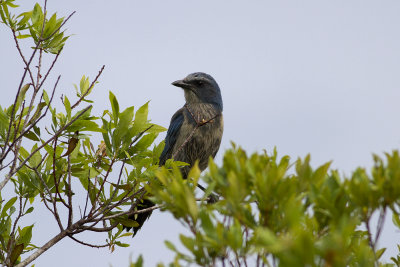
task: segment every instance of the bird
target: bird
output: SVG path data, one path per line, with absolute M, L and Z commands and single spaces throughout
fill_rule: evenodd
M 219 86 L 215 80 L 211 75 L 201 72 L 196 72 L 188 75 L 184 79 L 175 81 L 171 85 L 182 88 L 184 92 L 185 102 L 184 106 L 175 112 L 171 119 L 165 140 L 165 146 L 159 158 L 159 166 L 163 166 L 168 159 L 189 163 L 181 169 L 182 176 L 185 180 L 190 170 L 194 165 L 197 160 L 200 172 L 207 168 L 209 157 L 215 158 L 221 143 L 223 132 L 223 103 L 221 93 Z M 129 218 L 137 222 L 139 226 L 133 227 L 133 237 L 140 230 L 144 223 L 150 216 L 152 211 L 145 212 L 132 215 Z M 150 208 L 156 205 L 150 200 L 145 198 L 142 202 L 137 205 L 136 210 L 142 210 Z M 212 195 L 213 202 L 215 202 L 216 196 Z M 197 185 L 204 191 L 204 187 Z

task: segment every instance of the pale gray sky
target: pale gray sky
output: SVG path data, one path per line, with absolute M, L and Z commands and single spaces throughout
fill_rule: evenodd
M 379 1 L 363 0 L 323 1 L 319 0 L 255 1 L 176 0 L 130 1 L 125 0 L 117 1 L 53 1 L 49 0 L 48 9 L 64 17 L 73 11 L 78 11 L 67 25 L 68 33 L 72 34 L 53 73 L 52 79 L 59 73 L 63 75 L 57 93 L 57 101 L 60 95 L 74 96 L 73 83 L 78 83 L 83 73 L 93 78 L 104 63 L 106 68 L 92 98 L 96 103 L 95 112 L 108 108 L 108 91 L 112 90 L 124 108 L 132 105 L 139 106 L 150 100 L 150 116 L 153 122 L 168 127 L 171 116 L 183 103 L 183 93 L 169 83 L 192 72 L 201 71 L 211 74 L 220 85 L 224 102 L 225 132 L 218 160 L 232 140 L 250 152 L 277 147 L 280 155 L 288 154 L 294 158 L 311 153 L 314 166 L 333 159 L 333 167 L 348 175 L 358 165 L 369 167 L 373 164 L 371 154 L 400 148 L 400 103 L 400 2 L 396 0 Z M 35 261 L 36 266 L 107 266 L 127 266 L 130 253 L 134 257 L 143 252 L 146 266 L 151 266 L 160 261 L 168 262 L 172 256 L 162 243 L 165 239 L 177 241 L 177 234 L 184 229 L 167 214 L 156 212 L 133 240 L 125 240 L 133 245 L 129 248 L 119 249 L 112 254 L 106 249 L 91 249 L 68 240 L 62 241 Z M 3 96 L 0 100 L 2 107 L 10 104 L 22 70 L 10 33 L 0 26 L 0 75 Z M 33 238 L 41 243 L 58 229 L 54 221 L 44 222 L 32 217 L 42 234 Z M 393 228 L 388 228 L 381 240 L 382 244 L 394 244 L 400 236 Z M 83 239 L 102 239 L 83 235 Z M 23 5 L 33 5 L 33 0 Z M 394 253 L 394 248 L 384 254 Z

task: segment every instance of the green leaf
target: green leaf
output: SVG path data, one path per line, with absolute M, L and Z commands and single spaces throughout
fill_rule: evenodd
M 32 24 L 36 24 L 40 22 L 42 20 L 43 14 L 41 7 L 37 2 L 34 7 L 31 19 L 32 20 Z
M 87 77 L 83 76 L 80 81 L 80 91 L 81 95 L 84 95 L 88 90 L 90 85 L 89 78 L 90 77 Z
M 200 213 L 201 225 L 202 229 L 204 230 L 207 235 L 211 235 L 211 233 L 214 233 L 215 229 L 213 224 L 210 218 L 209 214 L 203 211 Z
M 167 129 L 159 125 L 153 124 L 151 124 L 152 127 L 147 130 L 146 133 L 158 133 L 156 134 L 163 132 L 167 130 Z
M 3 218 L 7 215 L 7 211 L 13 206 L 17 199 L 17 197 L 14 197 L 12 198 L 8 201 L 7 202 L 4 206 L 2 210 L 1 217 L 2 218 Z
M 48 106 L 50 104 L 50 100 L 48 95 L 46 91 L 44 89 L 43 92 L 43 99 Z
M 392 216 L 392 221 L 395 226 L 399 228 L 400 228 L 400 218 L 399 214 L 393 213 Z
M 131 263 L 130 266 L 131 267 L 143 267 L 143 259 L 142 255 L 140 255 L 135 263 Z
M 147 149 L 154 141 L 157 138 L 158 134 L 149 134 L 142 136 L 139 140 L 133 147 L 132 153 L 139 153 Z
M 37 151 L 37 152 L 33 154 L 33 155 L 29 160 L 29 164 L 33 167 L 37 167 L 41 161 L 42 159 L 42 155 L 41 157 L 40 151 Z M 32 148 L 31 153 L 38 148 L 37 142 Z
M 119 115 L 119 105 L 117 100 L 114 94 L 110 91 L 109 93 L 109 97 L 112 108 L 114 123 L 117 124 Z
M 116 241 L 115 244 L 120 247 L 129 247 L 129 244 L 118 242 L 120 241 Z
M 83 119 L 81 120 L 82 119 L 75 121 L 75 122 L 65 130 L 68 132 L 75 132 L 77 131 L 81 132 L 85 131 L 98 132 L 105 132 L 105 130 L 99 127 L 95 122 L 88 120 Z
M 34 114 L 29 121 L 29 124 L 33 124 L 41 115 L 41 112 L 43 108 L 47 105 L 45 102 L 40 102 L 42 103 L 39 103 Z
M 124 226 L 127 227 L 138 227 L 139 225 L 139 223 L 133 220 L 123 217 L 117 217 L 113 219 L 118 222 Z
M 19 237 L 17 241 L 18 244 L 24 244 L 26 246 L 30 243 L 32 236 L 32 230 L 34 225 L 24 227 L 22 230 L 19 231 Z
M 134 112 L 134 107 L 132 106 L 133 107 L 129 107 L 122 112 L 119 117 L 120 118 L 116 126 L 116 128 L 113 134 L 113 138 L 114 148 L 117 149 L 120 145 L 123 136 L 127 137 L 124 140 L 128 143 L 124 145 L 126 147 L 129 145 L 130 141 L 129 135 L 127 135 L 127 132 L 130 125 L 131 124 Z
M 383 255 L 386 250 L 386 248 L 382 248 L 376 251 L 377 260 L 378 259 L 380 259 L 382 255 Z
M 31 213 L 34 209 L 34 207 L 32 207 L 28 208 L 28 210 L 24 213 L 27 214 Z
M 67 114 L 67 120 L 71 120 L 71 105 L 69 100 L 66 95 L 64 98 L 64 104 Z
M 40 140 L 34 132 L 28 131 L 28 132 L 24 134 L 24 138 L 25 137 L 33 141 L 40 141 Z
M 33 12 L 31 11 L 27 12 L 25 12 L 20 14 L 17 18 L 18 18 L 22 17 L 18 23 L 19 27 L 20 26 L 24 28 L 20 28 L 17 30 L 21 30 L 26 28 L 30 25 L 27 25 L 27 22 L 31 19 L 32 15 Z
M 174 244 L 171 242 L 167 240 L 165 241 L 164 242 L 167 248 L 175 252 L 178 252 Z
M 19 34 L 17 37 L 17 39 L 25 39 L 31 37 L 31 35 L 29 34 L 23 34 L 25 35 Z
M 2 23 L 5 23 L 3 24 L 8 25 L 6 17 L 4 11 L 3 12 L 2 8 L 0 8 L 0 17 L 2 21 Z
M 30 84 L 28 83 L 29 84 L 25 84 L 21 89 L 17 99 L 16 106 L 15 108 L 18 109 L 20 106 L 22 102 L 25 98 L 26 93 L 29 88 L 30 88 Z
M 148 109 L 148 103 L 150 102 L 147 102 L 147 103 L 140 107 L 137 111 L 135 115 L 135 119 L 132 127 L 129 134 L 131 137 L 135 136 L 146 129 L 148 127 L 147 123 Z
M 56 23 L 57 19 L 56 17 L 56 13 L 54 13 L 49 20 L 46 21 L 45 28 L 43 34 L 43 38 L 47 38 L 50 37 L 57 28 L 57 24 Z
M 190 251 L 194 252 L 195 240 L 192 239 L 192 238 L 185 236 L 181 234 L 179 236 L 180 240 L 185 247 Z

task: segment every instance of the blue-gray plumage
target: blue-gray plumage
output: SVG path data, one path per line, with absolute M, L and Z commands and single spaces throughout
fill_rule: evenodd
M 199 167 L 201 171 L 207 168 L 209 157 L 214 157 L 218 150 L 221 142 L 223 131 L 223 115 L 222 117 L 223 105 L 220 89 L 217 83 L 210 75 L 201 72 L 197 72 L 188 75 L 185 79 L 173 82 L 172 85 L 183 88 L 186 102 L 184 106 L 175 113 L 172 118 L 167 133 L 165 140 L 165 146 L 159 160 L 159 166 L 164 165 L 167 159 L 173 158 L 175 160 L 189 163 L 189 166 L 182 168 L 182 174 L 185 179 L 189 171 L 196 161 L 199 160 Z M 134 234 L 140 229 L 146 219 L 150 216 L 151 212 L 146 212 L 130 217 L 138 222 L 139 226 L 133 228 Z M 137 209 L 141 210 L 154 206 L 152 202 L 146 199 Z
M 185 106 L 178 110 L 172 117 L 165 141 L 165 146 L 160 158 L 160 165 L 164 164 L 166 160 L 173 157 L 176 161 L 181 161 L 191 164 L 182 171 L 185 178 L 192 165 L 199 159 L 199 167 L 201 171 L 207 167 L 209 156 L 214 157 L 218 150 L 221 142 L 223 130 L 223 121 L 222 112 L 223 108 L 222 99 L 219 87 L 215 80 L 210 75 L 199 72 L 188 75 L 185 79 L 177 81 L 171 84 L 184 89 L 186 102 Z M 188 139 L 195 128 L 193 135 Z

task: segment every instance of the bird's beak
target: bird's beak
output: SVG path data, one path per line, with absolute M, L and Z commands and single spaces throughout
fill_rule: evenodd
M 172 81 L 172 85 L 183 88 L 184 89 L 190 89 L 190 84 L 185 82 L 184 80 L 178 80 L 173 82 Z

